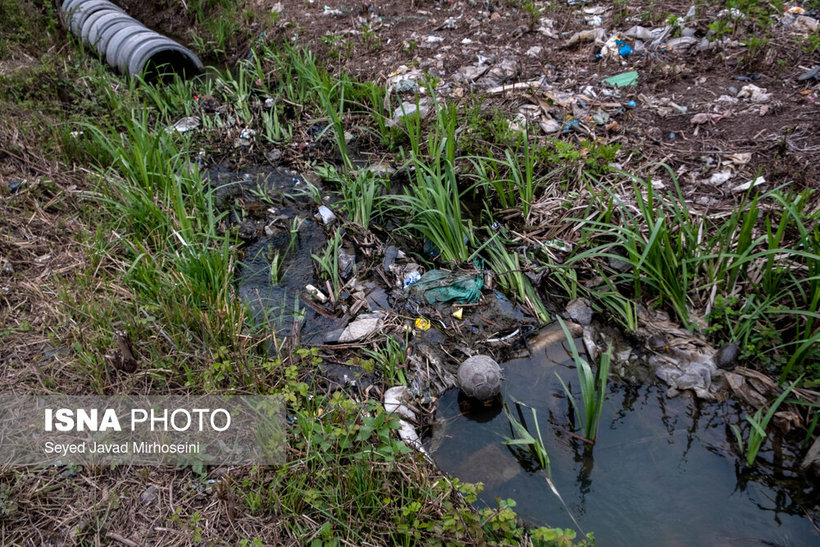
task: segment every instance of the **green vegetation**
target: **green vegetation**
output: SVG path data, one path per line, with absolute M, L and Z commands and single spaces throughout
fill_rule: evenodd
M 748 441 L 734 428 L 748 465 L 754 462 L 773 414 L 795 387 L 820 387 L 820 219 L 813 190 L 748 191 L 735 209 L 721 218 L 693 213 L 671 169 L 672 192 L 656 192 L 650 179 L 613 170 L 612 163 L 624 155 L 618 146 L 587 139 L 550 139 L 517 130 L 500 110 L 481 111 L 482 96 L 446 101 L 437 96 L 435 78 L 426 78 L 414 100 L 431 111 L 392 122 L 392 103 L 381 86 L 335 74 L 311 53 L 245 31 L 266 17 L 227 0 L 195 0 L 187 3 L 195 48 L 221 61 L 243 57 L 228 70 L 210 69 L 206 77 L 155 84 L 120 78 L 81 47 L 65 59 L 50 51 L 19 71 L 0 74 L 0 102 L 8 127 L 0 128 L 0 138 L 15 132 L 6 152 L 32 167 L 28 192 L 8 210 L 27 221 L 45 212 L 64 215 L 55 228 L 80 264 L 48 290 L 55 309 L 46 321 L 22 321 L 0 331 L 4 345 L 15 335 L 40 332 L 49 344 L 66 351 L 59 367 L 35 368 L 31 388 L 105 394 L 114 392 L 279 393 L 286 398 L 291 426 L 287 463 L 279 468 L 245 469 L 221 476 L 214 487 L 226 513 L 259 527 L 259 534 L 235 539 L 251 546 L 275 537 L 284 542 L 411 544 L 430 542 L 571 545 L 575 531 L 549 528 L 524 529 L 507 499 L 491 510 L 470 507 L 480 487 L 444 477 L 397 438 L 398 420 L 377 405 L 323 392 L 311 379 L 327 355 L 317 349 L 293 348 L 257 325 L 236 294 L 235 279 L 242 253 L 229 210 L 199 166 L 212 155 L 227 158 L 240 167 L 259 159 L 261 146 L 289 151 L 304 142 L 307 124 L 321 129 L 312 142 L 320 151 L 312 166 L 330 186 L 331 200 L 346 221 L 313 258 L 318 275 L 330 283 L 334 304 L 343 292 L 338 248 L 353 235 L 387 241 L 393 236 L 433 267 L 487 264 L 500 288 L 544 324 L 550 320 L 546 298 L 589 297 L 595 308 L 630 333 L 639 330 L 638 305 L 666 310 L 684 327 L 707 336 L 715 346 L 731 340 L 740 343 L 741 363 L 771 372 L 790 385 L 767 410 L 749 417 Z M 21 50 L 31 55 L 51 49 L 56 33 L 56 17 L 47 2 L 42 12 L 7 2 L 0 5 L 0 61 Z M 1 475 L 0 512 L 14 530 L 35 498 L 60 507 L 84 486 L 55 484 L 51 469 L 37 477 Z M 595 373 L 571 343 L 582 399 L 565 389 L 584 437 L 594 443 L 606 390 L 611 348 L 606 349 Z M 385 336 L 361 353 L 383 385 L 408 384 L 408 341 Z M 118 496 L 133 495 L 133 477 L 112 486 L 105 507 L 94 505 L 73 538 L 83 544 L 105 534 Z M 519 408 L 517 420 L 507 408 L 515 449 L 525 448 L 549 477 L 549 460 L 534 411 L 532 434 Z M 183 506 L 161 516 L 197 541 L 219 537 L 199 509 Z M 115 328 L 128 333 L 140 358 L 140 372 L 129 377 L 110 366 Z M 277 284 L 288 274 L 282 267 L 300 232 L 295 219 L 287 249 L 271 256 L 270 282 Z M 726 3 L 747 11 L 757 29 L 771 20 L 771 6 L 749 1 Z M 188 469 L 179 473 L 186 485 L 173 491 L 190 502 L 206 478 Z M 539 203 L 546 196 L 561 213 L 552 226 L 541 226 Z M 397 167 L 395 177 L 377 174 L 361 166 L 376 156 Z M 745 38 L 751 63 L 768 47 L 767 36 Z M 709 25 L 715 37 L 737 34 L 737 23 L 721 19 Z M 383 46 L 370 26 L 363 29 L 359 47 L 375 50 Z M 184 133 L 170 129 L 179 119 L 200 116 L 200 129 Z M 354 45 L 328 34 L 324 44 L 345 56 Z M 537 2 L 516 2 L 535 26 L 542 11 Z M 559 259 L 544 250 L 546 240 L 569 240 Z M 109 477 L 110 470 L 85 469 L 82 485 Z M 243 130 L 252 130 L 249 148 L 229 146 Z M 626 2 L 616 1 L 616 17 L 628 16 Z M 818 49 L 813 36 L 801 45 L 810 54 Z M 35 144 L 45 153 L 39 158 L 26 155 Z M 220 105 L 211 112 L 202 105 L 206 97 Z M 307 188 L 317 203 L 325 203 L 314 186 Z M 610 260 L 624 261 L 628 269 L 613 269 Z M 816 414 L 806 442 L 815 436 Z M 422 252 L 425 242 L 440 254 Z
M 581 404 L 577 402 L 571 391 L 560 377 L 558 378 L 572 406 L 586 441 L 591 444 L 595 443 L 606 394 L 612 351 L 611 344 L 602 355 L 597 370 L 593 373 L 589 363 L 580 357 L 572 336 L 563 320 L 559 317 L 559 322 L 569 345 L 576 368 L 581 394 Z
M 669 171 L 676 192 L 663 195 L 657 194 L 650 182 L 631 177 L 638 209 L 627 206 L 612 194 L 607 207 L 596 220 L 588 221 L 587 240 L 591 245 L 574 253 L 564 267 L 593 260 L 607 284 L 597 301 L 625 326 L 633 324 L 634 311 L 615 295 L 613 288 L 640 301 L 653 299 L 656 306 L 668 306 L 686 328 L 696 329 L 700 313 L 710 322 L 706 329 L 717 341 L 738 340 L 745 356 L 761 356 L 778 369 L 783 380 L 803 373 L 817 361 L 814 327 L 818 318 L 820 278 L 820 242 L 818 238 L 818 213 L 806 210 L 812 192 L 808 190 L 794 196 L 777 189 L 762 195 L 750 195 L 726 217 L 717 222 L 691 215 L 674 174 Z M 610 259 L 626 261 L 631 267 L 626 273 L 606 273 L 605 261 Z M 777 204 L 763 214 L 761 203 Z M 791 243 L 786 244 L 786 234 L 792 234 Z M 790 335 L 791 340 L 783 339 L 783 333 Z
M 759 451 L 763 443 L 767 437 L 766 428 L 779 407 L 792 391 L 801 378 L 798 378 L 785 389 L 770 406 L 761 420 L 762 409 L 758 409 L 753 417 L 747 415 L 746 418 L 750 425 L 749 436 L 745 445 L 738 425 L 732 425 L 732 429 L 736 437 L 739 449 L 742 455 L 745 453 L 745 461 L 748 466 L 752 466 L 756 459 Z

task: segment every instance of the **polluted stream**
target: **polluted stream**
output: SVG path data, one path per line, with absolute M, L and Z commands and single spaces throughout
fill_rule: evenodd
M 703 402 L 691 397 L 667 398 L 665 389 L 652 385 L 626 385 L 610 380 L 595 448 L 585 452 L 583 442 L 569 434 L 572 409 L 555 373 L 568 384 L 579 399 L 574 363 L 564 344 L 558 343 L 534 351 L 532 355 L 502 364 L 505 380 L 501 395 L 514 417 L 537 436 L 531 409 L 513 404 L 516 400 L 536 410 L 537 420 L 551 464 L 549 474 L 571 515 L 552 491 L 526 447 L 507 446 L 504 441 L 515 437 L 499 400 L 488 406 L 466 398 L 455 389 L 446 392 L 439 402 L 436 423 L 425 444 L 439 468 L 463 481 L 485 483 L 478 502 L 494 509 L 500 500 L 515 499 L 515 512 L 529 524 L 576 529 L 573 516 L 584 532 L 594 532 L 599 545 L 817 545 L 820 537 L 806 511 L 816 511 L 819 491 L 798 473 L 799 457 L 780 444 L 761 451 L 754 468 L 747 468 L 734 452 L 731 424 L 741 425 L 743 411 L 736 402 Z
M 723 403 L 699 401 L 688 392 L 674 398 L 652 382 L 626 383 L 610 378 L 596 445 L 590 451 L 572 432 L 572 410 L 556 374 L 578 395 L 576 371 L 566 344 L 554 343 L 502 364 L 505 379 L 500 399 L 506 401 L 513 415 L 534 434 L 533 408 L 551 462 L 550 476 L 564 503 L 556 497 L 526 447 L 506 445 L 505 440 L 515 437 L 499 400 L 488 406 L 469 399 L 452 388 L 440 396 L 431 435 L 423 444 L 441 470 L 464 481 L 484 483 L 478 503 L 495 508 L 504 499 L 516 500 L 515 512 L 529 525 L 577 529 L 573 517 L 584 533 L 594 531 L 598 545 L 817 545 L 820 535 L 809 515 L 818 511 L 818 488 L 799 473 L 800 456 L 774 438 L 765 444 L 753 468 L 748 468 L 738 455 L 731 425 L 743 426 L 743 408 L 731 399 Z M 317 346 L 338 341 L 331 335 L 344 329 L 352 319 L 348 314 L 339 317 L 306 294 L 306 286 L 317 283 L 312 255 L 321 253 L 329 241 L 310 186 L 300 175 L 284 169 L 260 167 L 239 170 L 213 169 L 208 173 L 220 204 L 246 241 L 237 278 L 237 294 L 248 306 L 256 326 L 279 338 L 296 335 L 302 346 Z M 526 316 L 499 292 L 482 297 L 484 313 L 508 319 L 508 328 L 528 324 Z M 398 303 L 373 281 L 355 282 L 366 287 L 366 308 L 361 313 L 386 311 Z M 343 367 L 341 386 L 356 375 L 352 367 Z M 417 343 L 426 344 L 436 329 L 421 334 Z M 279 263 L 279 276 L 272 275 L 271 263 Z M 575 344 L 584 352 L 580 338 Z M 467 315 L 462 325 L 471 325 Z

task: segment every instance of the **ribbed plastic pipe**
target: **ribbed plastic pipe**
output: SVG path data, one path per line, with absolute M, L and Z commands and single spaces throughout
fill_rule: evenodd
M 61 20 L 67 29 L 100 54 L 110 66 L 123 74 L 134 75 L 144 75 L 149 78 L 170 72 L 179 74 L 184 77 L 193 75 L 203 68 L 201 61 L 192 51 L 176 42 L 146 27 L 138 21 L 124 13 L 122 9 L 108 0 L 63 0 L 60 10 Z

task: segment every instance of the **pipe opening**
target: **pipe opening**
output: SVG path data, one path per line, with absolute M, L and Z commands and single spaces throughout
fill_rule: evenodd
M 184 52 L 171 49 L 166 50 L 161 50 L 149 57 L 145 64 L 143 76 L 146 81 L 161 81 L 165 83 L 172 82 L 176 75 L 184 79 L 190 78 L 200 73 L 200 68 L 197 62 Z

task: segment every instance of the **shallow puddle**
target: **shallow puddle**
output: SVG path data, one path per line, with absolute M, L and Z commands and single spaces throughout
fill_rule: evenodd
M 536 351 L 532 357 L 502 364 L 506 380 L 503 394 L 513 413 L 536 435 L 531 411 L 523 406 L 519 417 L 512 399 L 518 400 L 536 409 L 541 432 L 551 461 L 552 480 L 584 532 L 593 531 L 599 545 L 818 545 L 820 536 L 806 512 L 817 514 L 820 489 L 791 469 L 798 469 L 798 457 L 783 447 L 765 444 L 753 469 L 747 469 L 733 451 L 734 438 L 729 425 L 741 423 L 743 412 L 735 403 L 705 403 L 686 398 L 666 399 L 665 390 L 654 386 L 628 386 L 610 383 L 596 445 L 591 453 L 584 454 L 583 444 L 568 434 L 570 413 L 569 403 L 557 379 L 556 372 L 577 391 L 577 380 L 571 359 L 562 345 L 556 344 Z M 516 500 L 516 512 L 529 524 L 574 528 L 573 522 L 529 456 L 504 444 L 505 439 L 514 436 L 501 406 L 472 408 L 452 389 L 441 398 L 438 411 L 439 424 L 427 443 L 438 466 L 465 481 L 486 483 L 480 501 L 496 508 L 496 498 Z

